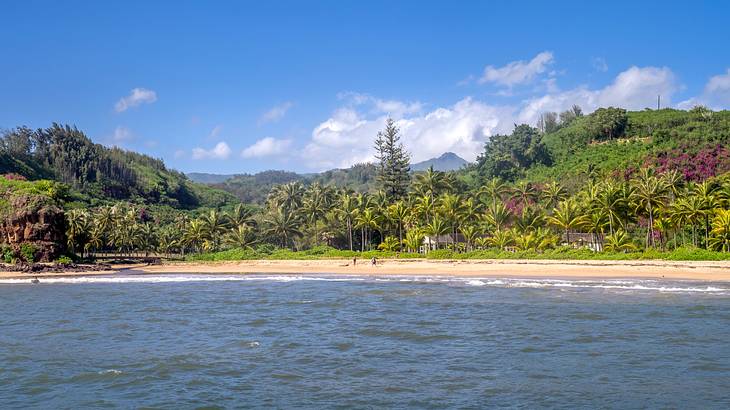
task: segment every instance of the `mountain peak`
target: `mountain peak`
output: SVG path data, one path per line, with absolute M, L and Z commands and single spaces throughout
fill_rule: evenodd
M 453 152 L 446 152 L 436 158 L 433 158 L 428 160 L 412 164 L 411 169 L 414 171 L 422 171 L 427 169 L 433 165 L 434 170 L 441 171 L 451 171 L 459 169 L 468 163 L 468 162 Z

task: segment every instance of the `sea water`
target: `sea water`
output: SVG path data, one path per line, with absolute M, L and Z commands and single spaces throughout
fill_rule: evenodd
M 126 276 L 42 279 L 39 285 L 26 280 L 0 280 L 0 408 L 397 408 L 475 408 L 494 407 L 545 408 L 730 408 L 730 283 L 641 280 L 547 280 L 428 277 L 350 277 L 319 275 L 164 275 Z

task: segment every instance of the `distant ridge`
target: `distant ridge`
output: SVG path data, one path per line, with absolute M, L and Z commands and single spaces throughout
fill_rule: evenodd
M 217 184 L 222 183 L 236 176 L 236 174 L 220 174 L 206 173 L 192 172 L 190 173 L 186 173 L 187 177 L 194 182 L 206 184 Z
M 453 152 L 446 152 L 439 157 L 412 164 L 410 169 L 413 171 L 423 171 L 433 166 L 434 170 L 441 171 L 452 171 L 457 170 L 468 164 L 468 162 Z

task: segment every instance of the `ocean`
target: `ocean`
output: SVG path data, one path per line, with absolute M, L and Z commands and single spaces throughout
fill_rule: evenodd
M 546 280 L 428 277 L 351 277 L 320 275 L 128 275 L 104 277 L 42 279 L 38 285 L 25 280 L 0 280 L 0 409 L 158 408 L 181 409 L 204 408 L 538 408 L 730 408 L 730 283 L 640 280 Z

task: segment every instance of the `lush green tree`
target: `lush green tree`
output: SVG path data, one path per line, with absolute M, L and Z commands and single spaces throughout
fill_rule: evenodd
M 384 130 L 378 133 L 375 143 L 376 157 L 378 161 L 378 170 L 377 179 L 381 187 L 390 199 L 399 199 L 405 196 L 410 182 L 410 160 L 409 155 L 405 150 L 400 140 L 399 130 L 392 119 L 388 117 Z

